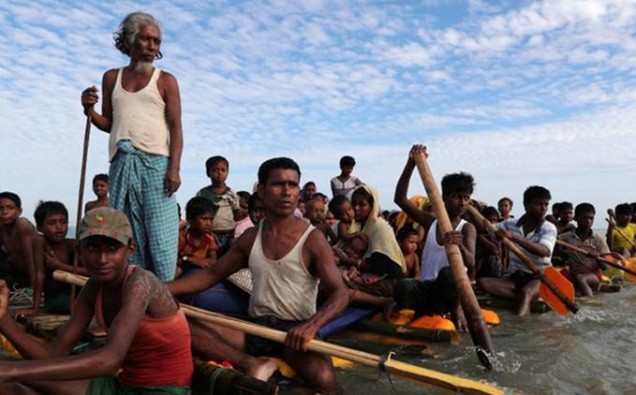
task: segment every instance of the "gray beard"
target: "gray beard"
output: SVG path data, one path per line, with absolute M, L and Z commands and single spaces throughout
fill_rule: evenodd
M 152 62 L 145 62 L 141 61 L 134 64 L 134 71 L 138 73 L 146 75 L 151 74 L 154 68 L 154 67 Z

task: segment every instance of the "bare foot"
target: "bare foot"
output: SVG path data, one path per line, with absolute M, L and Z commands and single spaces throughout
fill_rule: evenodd
M 263 357 L 253 358 L 254 362 L 246 369 L 245 373 L 252 377 L 263 381 L 267 381 L 278 368 L 278 367 L 274 359 Z

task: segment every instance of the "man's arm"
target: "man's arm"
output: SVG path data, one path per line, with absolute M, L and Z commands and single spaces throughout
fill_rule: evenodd
M 112 375 L 116 374 L 129 351 L 130 346 L 137 332 L 141 321 L 153 296 L 156 292 L 156 279 L 144 273 L 135 273 L 126 282 L 121 292 L 121 306 L 109 328 L 105 345 L 97 350 L 74 356 L 32 361 L 0 363 L 1 377 L 8 381 L 23 380 L 70 380 L 87 379 L 99 376 Z
M 81 101 L 84 108 L 84 114 L 91 117 L 91 122 L 101 130 L 109 134 L 112 126 L 112 104 L 111 102 L 112 92 L 115 85 L 118 71 L 117 69 L 112 69 L 104 73 L 102 80 L 102 91 L 103 95 L 102 108 L 102 113 L 100 114 L 95 111 L 94 107 L 99 101 L 98 91 L 96 87 L 92 86 L 83 91 Z
M 416 222 L 424 226 L 427 231 L 429 229 L 435 217 L 431 213 L 421 210 L 412 202 L 407 197 L 409 182 L 415 166 L 414 156 L 422 152 L 426 153 L 425 147 L 421 145 L 414 145 L 411 149 L 407 161 L 396 186 L 394 197 L 394 202 L 412 219 Z
M 183 277 L 165 284 L 173 295 L 177 295 L 200 292 L 213 286 L 228 276 L 246 266 L 248 261 L 250 251 L 256 236 L 257 228 L 250 228 L 234 243 L 231 245 L 230 250 L 223 255 L 216 263 L 207 269 L 198 271 L 194 274 L 187 277 Z
M 534 242 L 525 238 L 521 234 L 510 232 L 506 232 L 510 239 L 511 240 L 529 252 L 540 257 L 550 257 L 556 243 L 557 231 L 555 226 L 551 223 L 551 227 L 546 228 L 538 242 Z
M 47 347 L 40 342 L 36 341 L 23 330 L 16 322 L 12 320 L 8 312 L 9 293 L 9 289 L 5 282 L 0 279 L 0 332 L 9 340 L 25 359 L 45 359 L 67 355 L 75 344 L 81 337 L 93 316 L 93 308 L 91 303 L 94 303 L 95 293 L 95 284 L 89 281 L 80 294 L 77 305 L 72 317 L 60 333 Z
M 322 306 L 308 321 L 297 326 L 289 330 L 284 344 L 294 350 L 306 350 L 306 344 L 316 336 L 316 334 L 321 327 L 341 314 L 347 306 L 349 302 L 348 292 L 336 267 L 333 255 L 329 246 L 322 232 L 315 228 L 310 235 L 305 243 L 305 248 L 308 248 L 309 262 L 309 270 L 313 272 L 320 280 L 321 288 L 324 292 L 326 299 Z M 307 256 L 303 253 L 303 257 Z
M 165 193 L 170 196 L 177 191 L 181 184 L 179 172 L 183 146 L 183 137 L 181 117 L 181 106 L 179 88 L 176 78 L 168 72 L 162 72 L 160 79 L 164 94 L 166 117 L 167 124 L 170 136 L 169 159 L 168 169 L 165 176 L 164 183 Z

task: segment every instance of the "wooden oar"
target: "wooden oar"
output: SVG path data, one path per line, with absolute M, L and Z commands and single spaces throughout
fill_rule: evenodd
M 568 314 L 568 311 L 575 313 L 580 309 L 574 301 L 575 292 L 572 283 L 557 270 L 551 266 L 546 267 L 542 273 L 536 266 L 519 248 L 515 243 L 505 237 L 500 236 L 502 241 L 531 271 L 536 276 L 541 280 L 540 295 L 548 305 L 556 312 L 562 315 Z M 489 221 L 473 206 L 469 205 L 468 210 L 472 215 L 490 231 L 499 235 L 495 226 Z
M 636 282 L 636 271 L 629 267 L 623 266 L 615 262 L 603 257 L 597 255 L 589 251 L 582 248 L 560 240 L 557 240 L 557 244 L 563 247 L 583 254 L 589 257 L 593 258 L 610 266 L 626 272 L 626 278 L 633 282 Z
M 83 201 L 85 185 L 87 162 L 87 158 L 89 145 L 91 124 L 92 122 L 91 109 L 90 107 L 88 113 L 86 116 L 86 120 L 84 137 L 82 161 L 81 166 L 78 200 L 76 223 L 76 233 L 75 237 L 77 242 L 79 242 L 79 230 L 82 216 L 83 206 Z M 73 312 L 75 307 L 77 291 L 75 285 L 72 285 L 71 289 L 70 304 L 70 311 Z M 79 261 L 78 254 L 75 254 L 73 261 L 73 272 L 76 273 L 77 271 Z
M 636 242 L 631 238 L 621 229 L 617 226 L 614 212 L 611 208 L 607 210 L 610 219 L 606 219 L 607 222 L 614 225 L 614 230 L 616 230 L 632 247 L 632 249 L 636 247 Z
M 466 272 L 459 246 L 452 244 L 445 244 L 445 250 L 459 296 L 461 305 L 466 318 L 473 343 L 477 348 L 477 355 L 482 364 L 488 369 L 492 369 L 491 357 L 494 353 L 494 349 L 488 328 Z M 442 198 L 429 167 L 424 152 L 413 157 L 429 198 L 442 235 L 454 231 Z
M 510 389 L 495 386 L 468 379 L 450 375 L 392 359 L 391 354 L 385 357 L 380 356 L 345 347 L 339 346 L 318 340 L 310 340 L 307 345 L 308 350 L 337 357 L 392 373 L 421 382 L 461 393 L 472 394 L 483 394 L 500 395 L 512 393 Z M 182 304 L 181 307 L 187 316 L 260 337 L 283 344 L 287 334 L 281 331 L 194 307 Z M 81 286 L 87 281 L 86 277 L 59 270 L 56 270 L 53 275 L 56 280 Z

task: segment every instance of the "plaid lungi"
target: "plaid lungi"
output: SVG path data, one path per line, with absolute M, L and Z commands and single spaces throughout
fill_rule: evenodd
M 135 148 L 130 140 L 120 140 L 117 146 L 118 150 L 110 165 L 109 176 L 109 205 L 124 212 L 130 220 L 137 249 L 129 261 L 130 264 L 135 264 L 151 271 L 162 281 L 169 281 L 174 279 L 176 268 L 178 245 L 178 216 L 176 196 L 168 197 L 164 190 L 164 180 L 169 158 L 165 156 L 145 153 Z

